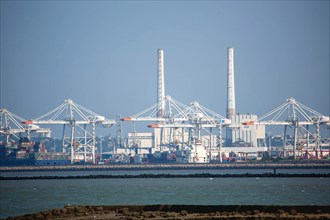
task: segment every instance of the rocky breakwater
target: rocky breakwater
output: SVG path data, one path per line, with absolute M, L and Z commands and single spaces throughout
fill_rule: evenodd
M 6 218 L 14 220 L 37 219 L 70 219 L 74 220 L 81 219 L 154 219 L 330 219 L 329 206 L 266 206 L 248 205 L 242 206 L 236 205 L 214 206 L 184 205 L 146 205 L 124 206 L 74 206 L 68 205 L 63 208 L 50 210 L 32 214 L 28 214 L 23 216 L 12 217 Z
M 169 170 L 192 169 L 276 169 L 311 168 L 330 168 L 330 160 L 318 160 L 314 161 L 287 161 L 274 163 L 262 162 L 255 162 L 233 163 L 216 163 L 194 164 L 178 164 L 174 163 L 168 164 L 118 164 L 96 165 L 77 165 L 55 166 L 17 166 L 13 167 L 9 166 L 5 167 L 0 167 L 0 172 L 31 171 L 59 171 L 82 170 Z
M 303 177 L 307 178 L 308 177 L 315 178 L 319 177 L 321 178 L 325 177 L 326 178 L 330 178 L 330 173 L 326 174 L 278 174 L 274 173 L 252 174 L 248 173 L 242 174 L 220 174 L 200 173 L 195 174 L 150 174 L 128 175 L 127 174 L 121 175 L 107 175 L 99 174 L 101 175 L 69 176 L 26 176 L 10 177 L 6 177 L 0 176 L 0 181 L 11 180 L 43 180 L 47 179 L 50 180 L 73 179 L 123 179 L 146 178 L 257 178 L 284 177 L 288 178 L 289 177 Z

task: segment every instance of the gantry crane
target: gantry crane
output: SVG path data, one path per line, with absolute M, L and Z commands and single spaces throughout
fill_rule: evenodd
M 284 152 L 288 144 L 293 152 L 294 159 L 296 159 L 296 151 L 298 147 L 304 147 L 305 144 L 307 149 L 312 145 L 314 145 L 315 149 L 320 149 L 321 144 L 329 145 L 329 138 L 322 139 L 320 136 L 320 125 L 327 125 L 329 128 L 329 116 L 325 116 L 318 112 L 300 103 L 293 98 L 286 99 L 286 101 L 276 108 L 262 116 L 256 122 L 252 122 L 254 121 L 242 123 L 245 125 L 255 125 L 278 126 L 284 126 L 284 146 L 283 150 Z M 287 143 L 287 138 L 288 128 L 293 130 L 293 143 Z M 315 133 L 310 132 L 310 126 L 315 126 Z
M 11 112 L 6 109 L 0 109 L 0 136 L 5 136 L 6 143 L 10 142 L 11 137 L 16 137 L 14 138 L 19 139 L 22 135 L 26 136 L 30 141 L 31 137 L 31 134 L 39 134 L 44 136 L 49 137 L 51 132 L 49 128 L 42 128 L 36 125 L 27 124 L 25 125 L 20 122 L 26 121 L 25 119 Z
M 222 126 L 228 126 L 231 124 L 231 120 L 228 119 L 201 105 L 196 101 L 190 103 L 190 105 L 183 109 L 181 111 L 179 115 L 173 116 L 178 120 L 169 121 L 162 123 L 149 125 L 149 127 L 158 128 L 156 127 L 168 128 L 172 128 L 176 129 L 178 128 L 182 128 L 181 134 L 184 135 L 184 129 L 188 129 L 188 147 L 192 144 L 200 143 L 202 140 L 202 131 L 204 131 L 210 135 L 209 144 L 209 148 L 210 154 L 212 149 L 211 142 L 213 134 L 212 129 L 217 127 L 218 131 L 218 135 L 216 137 L 220 162 L 222 162 L 221 154 L 222 152 Z M 182 148 L 184 143 L 184 138 L 182 135 Z
M 143 111 L 133 116 L 120 119 L 123 121 L 140 121 L 157 122 L 147 126 L 154 129 L 161 128 L 161 141 L 160 145 L 168 145 L 174 142 L 177 135 L 177 129 L 181 128 L 182 129 L 180 133 L 182 139 L 181 142 L 181 148 L 186 143 L 185 138 L 186 130 L 188 130 L 188 141 L 187 145 L 195 144 L 201 141 L 202 133 L 205 130 L 208 134 L 212 135 L 212 128 L 219 128 L 219 134 L 218 141 L 219 151 L 221 151 L 222 139 L 222 126 L 227 126 L 231 124 L 230 120 L 212 111 L 201 105 L 196 101 L 187 106 L 175 100 L 170 96 L 166 96 L 162 101 L 157 103 Z M 168 139 L 164 138 L 163 132 L 165 128 L 169 129 Z M 159 114 L 160 108 L 162 114 Z M 206 130 L 210 128 L 210 131 Z
M 139 113 L 129 117 L 121 118 L 122 121 L 131 121 L 136 122 L 134 121 L 154 122 L 162 124 L 167 124 L 170 122 L 177 122 L 186 120 L 186 118 L 184 117 L 176 117 L 174 116 L 181 115 L 183 109 L 187 107 L 187 106 L 175 100 L 170 96 L 165 96 L 161 102 L 158 102 Z M 165 140 L 164 134 L 164 130 L 162 127 L 158 127 L 162 130 L 160 131 L 161 135 L 160 145 L 164 145 L 167 144 L 168 140 Z M 170 133 L 172 132 L 171 130 Z
M 58 106 L 41 116 L 33 120 L 28 120 L 24 121 L 24 124 L 32 124 L 63 125 L 63 138 L 62 140 L 63 152 L 67 153 L 70 149 L 71 163 L 73 163 L 77 160 L 82 160 L 87 161 L 90 156 L 94 165 L 95 161 L 95 154 L 96 136 L 95 129 L 96 125 L 102 125 L 106 127 L 112 126 L 115 122 L 114 120 L 106 119 L 105 117 L 98 114 L 74 102 L 70 99 L 64 101 L 64 103 Z M 70 132 L 68 135 L 65 127 L 70 127 Z

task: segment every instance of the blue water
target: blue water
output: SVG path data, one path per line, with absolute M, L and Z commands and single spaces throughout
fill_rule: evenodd
M 10 216 L 14 216 L 62 207 L 69 204 L 75 205 L 82 204 L 88 205 L 137 204 L 176 204 L 217 205 L 242 205 L 247 204 L 254 205 L 330 205 L 330 178 L 212 178 L 151 178 L 143 179 L 79 179 L 51 180 L 12 180 L 0 181 L 0 218 L 4 218 Z

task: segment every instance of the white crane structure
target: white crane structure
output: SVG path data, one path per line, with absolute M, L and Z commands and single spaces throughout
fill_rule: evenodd
M 185 107 L 184 109 L 180 109 L 180 111 L 169 120 L 164 123 L 160 123 L 149 125 L 149 127 L 156 128 L 160 127 L 165 128 L 188 128 L 190 137 L 189 140 L 195 139 L 201 141 L 201 133 L 203 129 L 208 128 L 213 128 L 221 126 L 230 125 L 230 120 L 216 113 L 201 105 L 196 101 L 189 104 L 191 105 Z
M 262 116 L 255 122 L 247 122 L 242 124 L 247 125 L 253 125 L 280 126 L 284 126 L 284 152 L 288 146 L 292 152 L 293 150 L 293 156 L 296 160 L 296 151 L 298 147 L 301 150 L 305 148 L 306 150 L 311 147 L 314 147 L 315 150 L 320 149 L 321 145 L 329 146 L 329 138 L 320 138 L 320 125 L 326 125 L 329 127 L 330 123 L 329 120 L 329 116 L 325 116 L 310 108 L 300 103 L 293 98 L 289 98 L 283 103 L 279 106 L 266 114 Z M 288 142 L 287 138 L 288 128 L 292 129 L 293 133 L 293 143 Z M 311 133 L 310 126 L 314 126 L 315 130 L 315 133 Z
M 179 117 L 177 116 L 182 116 L 181 112 L 182 114 L 183 109 L 187 108 L 187 106 L 177 101 L 170 96 L 165 96 L 164 99 L 159 102 L 157 102 L 153 105 L 149 107 L 141 112 L 129 117 L 121 118 L 122 121 L 137 121 L 154 122 L 159 123 L 164 125 L 165 124 L 175 123 L 184 121 L 187 119 L 184 117 Z M 164 129 L 161 129 L 161 145 L 165 144 L 168 141 L 165 141 L 163 133 Z M 159 116 L 159 110 L 162 109 L 162 114 L 163 115 Z M 155 123 L 155 126 L 152 128 L 157 128 Z M 158 128 L 162 128 L 160 125 Z
M 120 119 L 123 121 L 139 121 L 156 122 L 153 124 L 147 126 L 151 128 L 160 128 L 161 140 L 160 145 L 169 145 L 175 142 L 181 142 L 181 146 L 183 149 L 185 144 L 188 148 L 191 144 L 195 144 L 202 141 L 202 131 L 207 132 L 210 136 L 210 142 L 212 134 L 212 128 L 218 128 L 219 132 L 217 137 L 219 149 L 221 152 L 222 140 L 222 127 L 230 125 L 231 121 L 209 109 L 201 105 L 196 101 L 192 102 L 189 106 L 187 106 L 177 101 L 170 96 L 166 96 L 161 102 L 158 102 L 145 110 L 135 115 Z M 157 117 L 159 108 L 163 106 L 164 107 L 163 116 L 161 117 Z M 169 130 L 167 138 L 164 137 L 164 128 Z M 181 137 L 181 141 L 176 140 L 178 133 Z M 188 142 L 185 141 L 185 134 L 188 133 Z M 177 130 L 181 127 L 181 131 Z
M 5 136 L 6 138 L 6 142 L 7 144 L 10 140 L 12 136 L 18 139 L 23 135 L 24 135 L 30 139 L 31 137 L 31 133 L 43 135 L 42 136 L 50 137 L 51 132 L 49 128 L 40 128 L 39 126 L 30 124 L 22 124 L 23 121 L 27 120 L 11 112 L 6 109 L 0 109 L 0 136 Z
M 216 135 L 217 144 L 218 148 L 220 162 L 222 162 L 221 152 L 222 146 L 222 126 L 229 126 L 232 121 L 224 117 L 205 107 L 196 101 L 190 103 L 190 105 L 183 109 L 176 115 L 172 118 L 175 118 L 165 123 L 153 124 L 148 127 L 158 128 L 156 127 L 174 129 L 172 134 L 173 134 L 172 140 L 174 140 L 175 133 L 175 129 L 180 128 L 182 129 L 181 136 L 182 134 L 182 149 L 184 142 L 184 136 L 185 132 L 184 129 L 188 129 L 188 148 L 192 144 L 200 143 L 202 140 L 202 133 L 203 131 L 210 135 L 209 142 L 209 153 L 211 153 L 213 147 L 217 147 L 211 145 L 212 136 L 215 136 L 212 132 L 213 127 L 218 129 L 218 135 Z
M 114 120 L 106 119 L 105 117 L 98 114 L 74 102 L 70 99 L 64 101 L 64 103 L 58 106 L 41 116 L 33 120 L 28 120 L 23 123 L 28 124 L 36 124 L 59 125 L 63 125 L 63 137 L 62 141 L 63 152 L 66 153 L 70 150 L 71 160 L 71 164 L 78 160 L 91 161 L 95 164 L 95 155 L 96 135 L 95 131 L 96 125 L 102 125 L 105 127 L 109 127 L 116 123 Z M 70 129 L 69 133 L 65 131 L 68 126 Z

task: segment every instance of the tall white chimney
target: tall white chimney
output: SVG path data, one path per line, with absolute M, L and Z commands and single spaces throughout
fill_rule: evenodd
M 228 48 L 228 66 L 227 85 L 227 118 L 232 120 L 234 115 L 236 114 L 235 95 L 234 75 L 234 49 L 232 48 Z
M 158 117 L 162 117 L 164 116 L 165 106 L 164 97 L 165 99 L 165 95 L 164 76 L 164 54 L 163 49 L 158 49 L 158 72 L 157 83 L 158 81 L 157 88 L 157 94 L 158 112 Z

